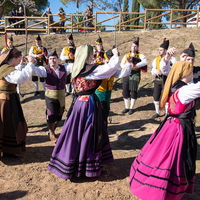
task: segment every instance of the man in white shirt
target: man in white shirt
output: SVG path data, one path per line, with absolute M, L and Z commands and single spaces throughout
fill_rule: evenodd
M 46 48 L 42 46 L 42 41 L 40 36 L 38 34 L 38 36 L 35 41 L 35 45 L 32 46 L 29 51 L 29 56 L 31 56 L 37 60 L 36 66 L 43 66 L 47 64 L 48 64 L 48 52 Z M 32 80 L 35 86 L 35 91 L 34 96 L 36 96 L 40 94 L 38 86 L 38 77 L 33 75 Z M 40 82 L 42 83 L 44 91 L 45 91 L 45 80 L 44 78 L 40 78 Z
M 175 49 L 173 49 L 173 52 L 170 48 L 168 52 L 169 42 L 170 41 L 165 39 L 167 38 L 164 38 L 163 42 L 160 46 L 159 51 L 159 56 L 156 57 L 153 61 L 151 67 L 151 72 L 154 77 L 155 77 L 154 84 L 153 94 L 155 110 L 156 112 L 152 117 L 152 119 L 154 119 L 158 117 L 160 117 L 159 103 L 162 91 L 166 78 L 174 62 L 176 61 L 174 57 L 172 57 L 172 56 L 175 51 Z M 168 54 L 172 55 L 168 62 L 164 62 L 163 60 L 167 53 Z M 164 71 L 163 68 L 166 67 L 166 69 L 164 73 L 161 73 Z M 167 71 L 168 69 L 169 71 Z

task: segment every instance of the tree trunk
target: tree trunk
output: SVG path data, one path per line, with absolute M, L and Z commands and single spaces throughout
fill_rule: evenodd
M 0 6 L 0 20 L 2 18 L 4 11 L 4 7 L 2 6 Z
M 122 1 L 118 0 L 119 12 L 122 12 L 121 3 L 121 2 Z

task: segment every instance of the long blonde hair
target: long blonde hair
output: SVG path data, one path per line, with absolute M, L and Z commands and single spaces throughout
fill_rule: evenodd
M 170 90 L 173 84 L 177 81 L 185 77 L 190 74 L 193 70 L 193 68 L 191 64 L 185 61 L 179 61 L 175 63 L 174 63 L 166 80 L 163 91 L 162 96 L 160 102 L 160 109 L 163 109 L 167 101 L 168 101 Z

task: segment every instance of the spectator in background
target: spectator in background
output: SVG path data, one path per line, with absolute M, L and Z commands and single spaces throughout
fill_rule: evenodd
M 24 16 L 24 12 L 22 8 L 23 7 L 19 7 L 19 11 L 17 12 L 17 16 L 19 16 L 23 17 Z M 19 28 L 25 28 L 25 23 L 23 22 L 19 24 Z M 17 33 L 22 34 L 24 33 L 24 31 L 20 31 Z M 22 21 L 24 19 L 22 18 L 20 19 L 18 19 L 18 21 Z
M 49 21 L 50 19 L 50 23 L 51 25 L 54 21 L 53 20 L 53 16 L 51 15 L 52 13 L 50 9 L 51 8 L 47 8 L 47 9 L 42 15 L 42 17 L 48 17 L 50 14 Z
M 47 8 L 47 10 L 42 14 L 42 17 L 48 17 L 49 16 L 49 20 L 50 20 L 50 25 L 54 23 L 53 16 L 52 16 L 52 12 L 51 11 L 50 8 Z M 53 32 L 56 32 L 56 29 L 52 29 L 53 30 Z M 50 15 L 50 16 L 49 15 Z
M 88 5 L 86 10 L 84 14 L 85 14 L 86 18 L 86 20 L 88 20 L 92 18 L 93 16 L 93 12 L 89 5 Z M 91 27 L 92 27 L 92 19 L 91 21 L 87 21 L 86 24 L 86 26 Z
M 9 14 L 10 17 L 15 17 L 16 15 L 16 10 L 13 8 L 11 12 Z M 16 22 L 16 19 L 12 18 L 9 18 L 8 20 L 10 25 Z
M 58 15 L 59 17 L 59 25 L 60 27 L 64 27 L 65 23 L 65 13 L 62 7 L 59 9 Z M 64 28 L 60 28 L 60 32 L 61 34 L 65 32 Z

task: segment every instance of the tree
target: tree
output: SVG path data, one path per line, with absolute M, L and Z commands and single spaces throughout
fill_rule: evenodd
M 138 0 L 132 0 L 132 12 L 140 12 L 140 2 L 139 4 Z M 133 20 L 132 25 L 139 25 L 139 19 L 134 21 Z M 139 15 L 135 14 L 137 15 L 134 14 L 130 17 L 133 18 L 139 17 Z
M 88 1 L 90 2 L 91 8 L 95 7 L 101 10 L 111 9 L 112 10 L 118 12 L 116 11 L 120 11 L 122 10 L 121 7 L 121 1 L 123 0 L 97 0 L 95 1 L 93 0 Z M 60 0 L 62 4 L 66 6 L 68 3 L 72 2 L 76 3 L 77 9 L 79 6 L 79 4 L 89 2 L 85 0 Z
M 22 1 L 26 2 L 29 9 L 27 9 L 27 13 L 28 15 L 32 14 L 36 15 L 40 15 L 41 13 L 40 11 L 44 9 L 49 5 L 48 0 L 16 0 L 0 0 L 0 19 L 3 15 L 8 15 L 12 8 L 14 8 L 18 9 L 18 7 L 22 5 Z

